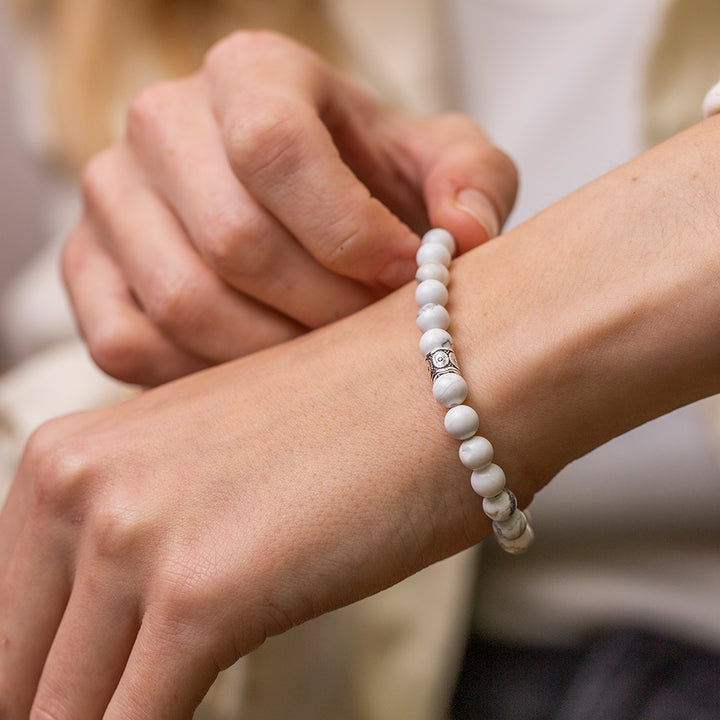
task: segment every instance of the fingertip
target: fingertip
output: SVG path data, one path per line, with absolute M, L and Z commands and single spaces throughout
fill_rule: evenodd
M 499 211 L 487 194 L 479 190 L 472 188 L 463 188 L 456 196 L 454 205 L 456 209 L 461 211 L 477 222 L 487 239 L 493 238 L 499 233 L 501 224 Z
M 390 290 L 395 290 L 409 282 L 413 279 L 417 269 L 414 258 L 405 258 L 392 261 L 381 271 L 378 277 L 379 283 Z
M 447 229 L 453 236 L 457 243 L 457 253 L 461 254 L 488 241 L 497 235 L 500 229 L 500 223 L 497 212 L 488 197 L 478 190 L 466 188 L 457 193 L 454 197 L 450 197 L 438 207 L 431 210 L 430 215 L 433 226 Z

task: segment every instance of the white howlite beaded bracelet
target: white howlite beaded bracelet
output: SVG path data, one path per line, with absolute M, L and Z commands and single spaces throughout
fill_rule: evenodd
M 416 257 L 418 266 L 415 298 L 420 308 L 417 315 L 417 326 L 423 333 L 419 344 L 420 350 L 426 360 L 433 385 L 433 395 L 438 402 L 448 409 L 445 416 L 445 428 L 452 437 L 462 441 L 459 450 L 460 462 L 471 471 L 471 486 L 476 493 L 484 498 L 483 505 L 484 512 L 493 522 L 493 529 L 500 546 L 509 553 L 519 554 L 528 549 L 535 537 L 526 515 L 518 509 L 515 496 L 506 486 L 505 476 L 501 468 L 492 462 L 494 453 L 491 443 L 478 434 L 479 418 L 475 410 L 464 403 L 468 394 L 468 387 L 459 370 L 451 336 L 447 331 L 451 320 L 445 306 L 448 300 L 449 269 L 455 250 L 455 240 L 445 229 L 434 228 L 425 234 Z

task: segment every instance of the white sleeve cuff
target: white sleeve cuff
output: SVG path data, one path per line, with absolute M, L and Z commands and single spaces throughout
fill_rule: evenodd
M 705 118 L 720 113 L 720 81 L 710 89 L 706 95 L 703 102 L 702 107 L 703 114 Z

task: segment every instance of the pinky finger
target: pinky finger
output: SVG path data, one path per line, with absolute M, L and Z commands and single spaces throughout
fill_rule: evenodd
M 78 226 L 66 245 L 63 257 L 63 273 L 80 330 L 96 363 L 107 373 L 121 380 L 147 385 L 156 385 L 207 367 L 206 362 L 173 345 L 138 307 L 117 264 L 97 241 L 87 219 Z

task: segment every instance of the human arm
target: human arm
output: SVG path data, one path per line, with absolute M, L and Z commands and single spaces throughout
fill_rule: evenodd
M 517 181 L 514 165 L 469 119 L 456 115 L 417 119 L 382 106 L 305 49 L 283 37 L 263 32 L 242 32 L 219 42 L 196 75 L 148 88 L 134 100 L 128 114 L 126 138 L 94 159 L 83 174 L 84 214 L 65 251 L 64 272 L 81 330 L 98 365 L 119 378 L 151 385 L 280 342 L 354 312 L 411 279 L 418 236 L 431 222 L 453 231 L 463 251 L 495 236 L 513 205 Z
M 434 403 L 417 343 L 411 287 L 406 287 L 354 316 L 286 344 L 163 386 L 119 407 L 60 419 L 41 430 L 30 444 L 0 523 L 0 717 L 25 718 L 51 645 L 36 703 L 53 717 L 96 717 L 117 718 L 187 717 L 217 671 L 273 633 L 385 587 L 432 562 L 481 540 L 491 528 L 457 458 L 457 444 L 442 431 L 442 410 Z M 716 168 L 720 159 L 720 121 L 713 118 L 582 189 L 505 236 L 466 254 L 454 263 L 450 307 L 457 354 L 485 433 L 523 506 L 565 464 L 609 438 L 670 409 L 720 390 L 718 304 L 720 300 Z

